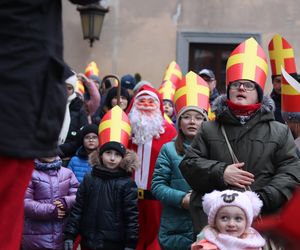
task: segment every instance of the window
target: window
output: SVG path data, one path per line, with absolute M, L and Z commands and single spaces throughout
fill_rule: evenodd
M 230 54 L 237 45 L 250 37 L 254 37 L 260 43 L 260 36 L 257 34 L 243 34 L 221 33 L 213 33 L 179 32 L 177 38 L 177 62 L 180 66 L 184 74 L 191 70 L 197 73 L 203 68 L 207 68 L 213 70 L 215 74 L 217 82 L 217 88 L 221 94 L 226 92 L 225 80 L 226 74 L 226 66 L 227 60 Z

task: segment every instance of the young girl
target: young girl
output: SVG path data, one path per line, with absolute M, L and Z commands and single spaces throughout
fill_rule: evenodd
M 245 192 L 241 192 L 233 190 L 225 190 L 223 191 L 214 191 L 211 193 L 204 195 L 203 200 L 203 207 L 204 211 L 208 216 L 208 226 L 203 229 L 204 239 L 198 241 L 193 244 L 191 248 L 193 250 L 203 249 L 204 250 L 251 250 L 261 250 L 265 243 L 265 241 L 259 233 L 253 228 L 251 226 L 254 217 L 258 215 L 262 206 L 262 202 L 254 192 L 247 191 Z
M 35 168 L 33 172 L 32 177 L 26 192 L 24 201 L 25 211 L 25 218 L 22 245 L 22 250 L 47 249 L 63 249 L 63 228 L 65 224 L 65 218 L 75 201 L 76 194 L 79 184 L 75 176 L 72 171 L 66 168 L 62 167 L 62 162 L 60 158 L 56 157 L 48 157 L 48 158 L 35 159 Z
M 85 175 L 77 193 L 76 202 L 71 212 L 65 232 L 65 250 L 71 250 L 73 246 L 73 242 L 77 235 L 81 234 L 81 250 L 93 249 L 102 250 L 114 250 L 135 249 L 138 236 L 138 219 L 137 196 L 137 187 L 134 181 L 130 178 L 132 170 L 137 168 L 138 162 L 136 154 L 126 149 L 130 131 L 122 130 L 121 126 L 110 126 L 112 121 L 117 124 L 126 124 L 125 117 L 128 119 L 126 115 L 119 106 L 116 106 L 105 115 L 100 124 L 99 132 L 100 150 L 90 154 L 90 162 L 93 168 L 91 173 Z M 123 138 L 117 139 L 118 135 Z M 124 127 L 130 128 L 128 124 Z M 123 118 L 118 121 L 118 118 Z

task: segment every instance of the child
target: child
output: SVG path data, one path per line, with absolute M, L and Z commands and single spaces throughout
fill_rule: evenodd
M 79 132 L 79 140 L 81 145 L 77 151 L 75 156 L 72 157 L 68 165 L 68 168 L 72 170 L 74 173 L 79 182 L 81 183 L 85 174 L 86 173 L 91 171 L 91 167 L 88 161 L 88 155 L 92 152 L 97 149 L 99 144 L 98 135 L 98 127 L 94 124 L 88 124 L 81 128 Z
M 93 168 L 91 173 L 85 175 L 83 181 L 80 185 L 76 198 L 76 202 L 72 210 L 65 232 L 65 250 L 71 250 L 73 246 L 73 242 L 77 235 L 81 234 L 81 250 L 93 249 L 102 250 L 114 250 L 135 249 L 138 236 L 138 219 L 137 196 L 137 187 L 134 181 L 130 178 L 132 170 L 137 168 L 138 163 L 136 154 L 126 149 L 130 132 L 128 122 L 128 118 L 118 105 L 116 106 L 105 115 L 100 124 L 99 133 L 100 148 L 99 152 L 96 151 L 90 154 L 90 162 Z M 122 124 L 122 126 L 113 126 L 111 123 L 116 124 Z M 127 118 L 127 123 L 123 119 Z M 119 136 L 123 138 L 117 138 Z
M 248 249 L 255 250 L 260 250 L 265 245 L 265 241 L 261 236 L 251 225 L 254 217 L 258 215 L 262 206 L 262 202 L 254 192 L 247 191 L 245 192 L 241 192 L 233 190 L 226 190 L 222 191 L 214 191 L 211 193 L 204 195 L 203 200 L 203 207 L 204 211 L 208 216 L 208 226 L 203 229 L 204 239 L 196 242 L 192 245 L 191 249 L 196 250 L 200 249 L 207 250 L 244 250 Z
M 76 194 L 79 184 L 75 176 L 72 171 L 62 166 L 62 162 L 60 158 L 56 157 L 48 157 L 35 160 L 35 168 L 33 172 L 32 177 L 26 192 L 24 201 L 25 211 L 25 218 L 22 245 L 22 250 L 47 249 L 63 249 L 63 228 L 65 224 L 65 218 L 75 201 Z

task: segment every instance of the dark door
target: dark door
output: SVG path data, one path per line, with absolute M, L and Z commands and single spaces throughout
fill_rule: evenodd
M 191 70 L 197 73 L 203 68 L 207 68 L 213 70 L 215 74 L 217 82 L 217 88 L 220 93 L 225 93 L 226 91 L 225 81 L 226 71 L 226 66 L 227 60 L 229 56 L 234 49 L 238 44 L 220 44 L 194 43 L 190 43 L 189 48 L 189 71 Z

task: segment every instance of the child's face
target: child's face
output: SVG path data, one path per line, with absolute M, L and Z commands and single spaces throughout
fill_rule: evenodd
M 243 210 L 240 208 L 236 206 L 227 206 L 219 209 L 216 216 L 215 220 L 215 224 L 216 228 L 220 233 L 233 236 L 239 238 L 245 232 L 246 226 L 246 216 Z
M 89 133 L 85 135 L 83 139 L 83 144 L 84 148 L 88 151 L 90 151 L 94 150 L 98 147 L 99 143 L 97 134 L 93 133 Z
M 122 158 L 121 154 L 115 150 L 107 150 L 105 151 L 104 151 L 101 157 L 104 165 L 108 168 L 113 169 L 117 168 L 118 167 L 120 162 L 121 162 Z
M 171 117 L 174 111 L 174 109 L 171 103 L 167 101 L 164 101 L 163 104 L 164 112 L 170 117 Z

